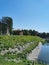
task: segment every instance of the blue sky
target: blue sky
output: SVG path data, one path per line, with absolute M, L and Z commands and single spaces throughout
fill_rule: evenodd
M 0 0 L 0 18 L 2 18 L 4 16 L 9 16 L 13 18 L 13 28 L 16 29 L 32 29 L 33 31 L 33 29 L 38 31 L 41 32 L 49 32 L 49 0 Z

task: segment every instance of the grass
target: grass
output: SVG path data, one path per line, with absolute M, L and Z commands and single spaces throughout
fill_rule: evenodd
M 0 60 L 0 65 L 48 65 L 46 64 L 35 62 L 34 63 L 30 61 L 26 60 L 24 60 L 21 62 L 15 63 L 17 62 L 11 61 L 7 61 L 3 59 Z
M 0 65 L 48 65 L 43 63 L 38 63 L 37 61 L 33 62 L 29 61 L 25 59 L 24 58 L 21 62 L 17 62 L 17 63 L 13 61 L 9 61 L 5 60 L 3 59 L 4 58 L 0 59 Z
M 41 38 L 36 36 L 24 36 L 18 35 L 20 36 L 11 35 L 7 36 L 9 35 L 0 35 L 0 51 L 5 48 L 9 48 L 9 47 L 13 48 L 18 45 L 24 46 L 26 44 L 32 42 L 32 45 L 31 43 L 30 46 L 28 46 L 25 50 L 24 49 L 22 53 L 14 54 L 13 55 L 11 54 L 0 55 L 0 65 L 31 65 L 31 62 L 27 60 L 26 59 L 26 54 L 30 52 L 32 51 L 30 50 L 32 50 L 37 46 L 39 42 L 43 42 L 42 43 L 46 41 Z M 4 60 L 5 58 L 12 59 L 18 59 L 22 60 L 22 62 L 16 63 L 13 61 L 8 61 Z M 34 42 L 34 45 L 33 43 Z M 23 60 L 24 59 L 26 60 Z M 36 62 L 36 64 L 37 64 L 37 63 Z
M 35 36 L 16 36 L 12 35 L 10 36 L 4 35 L 0 35 L 0 44 L 2 44 L 6 47 L 13 47 L 18 44 L 16 43 L 19 43 L 19 45 L 23 45 L 22 46 L 27 43 L 29 42 L 33 42 L 34 40 L 34 42 L 38 41 L 36 42 L 43 41 L 42 38 Z

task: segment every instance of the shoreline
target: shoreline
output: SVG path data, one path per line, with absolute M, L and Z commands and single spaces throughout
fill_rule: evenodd
M 36 47 L 33 51 L 32 49 L 32 52 L 27 55 L 27 59 L 33 61 L 35 61 L 37 59 L 41 49 L 42 43 L 40 41 L 37 47 L 36 45 Z

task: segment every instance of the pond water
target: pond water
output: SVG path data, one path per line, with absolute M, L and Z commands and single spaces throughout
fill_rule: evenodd
M 46 63 L 49 63 L 49 43 L 48 43 L 44 45 L 42 45 L 41 50 L 38 57 L 38 61 Z

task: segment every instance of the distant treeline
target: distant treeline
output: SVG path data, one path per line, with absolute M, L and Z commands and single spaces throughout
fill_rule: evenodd
M 13 35 L 29 35 L 38 36 L 44 38 L 45 38 L 49 37 L 49 33 L 44 33 L 46 32 L 40 33 L 38 31 L 34 30 L 13 30 Z

